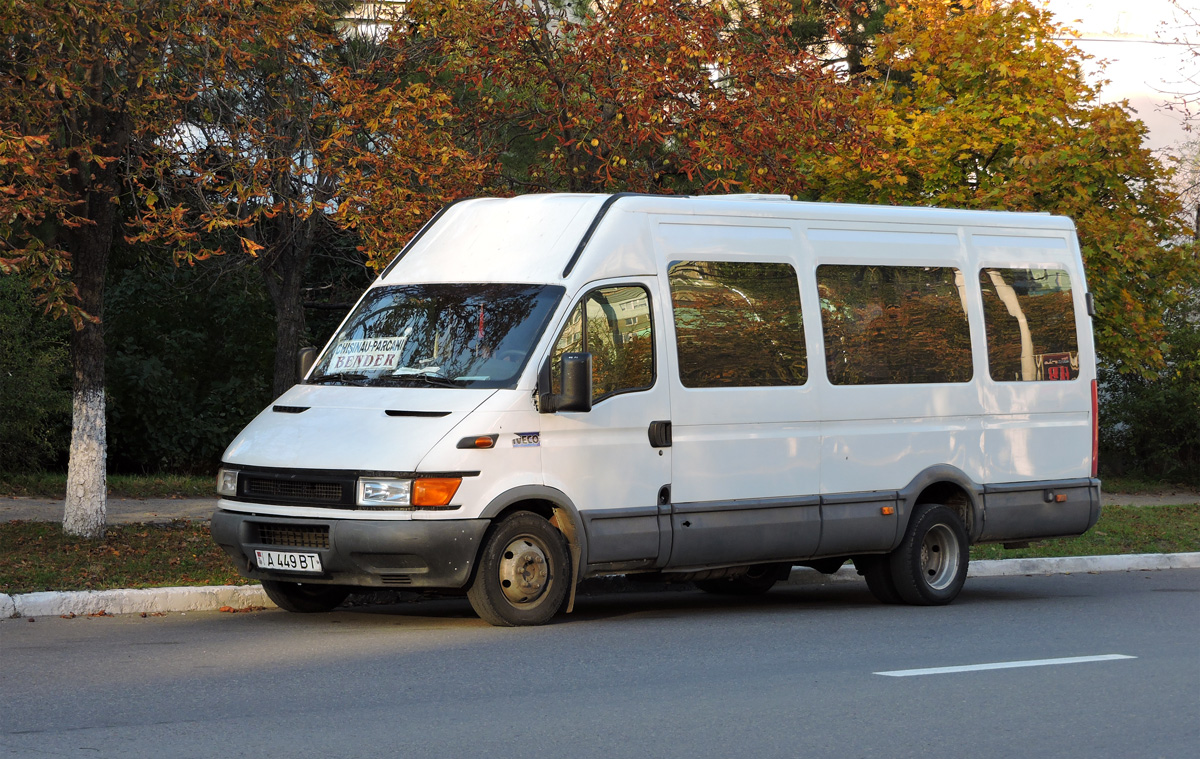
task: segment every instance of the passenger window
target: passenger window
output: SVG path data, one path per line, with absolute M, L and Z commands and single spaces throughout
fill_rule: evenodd
M 986 268 L 979 271 L 988 346 L 989 375 L 996 381 L 1040 381 L 1073 380 L 1079 376 L 1078 344 L 1069 273 L 1060 269 L 1030 269 Z
M 973 374 L 969 328 L 964 301 L 964 279 L 960 270 L 949 267 L 925 267 L 822 265 L 816 269 L 829 382 L 839 385 L 859 385 L 969 382 Z
M 797 276 L 793 266 L 781 263 L 674 261 L 668 269 L 681 384 L 689 388 L 783 386 L 801 386 L 807 381 L 808 371 Z
M 606 287 L 591 291 L 573 310 L 552 352 L 551 359 L 552 392 L 561 393 L 561 356 L 565 353 L 586 351 L 592 353 L 593 402 L 617 393 L 647 389 L 654 384 L 653 335 L 648 291 L 640 286 Z

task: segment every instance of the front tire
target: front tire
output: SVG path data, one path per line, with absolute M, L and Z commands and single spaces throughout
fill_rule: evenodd
M 466 594 L 475 612 L 485 621 L 496 626 L 520 626 L 541 625 L 553 618 L 564 605 L 571 581 L 568 543 L 562 533 L 543 518 L 528 512 L 519 512 L 493 526 L 482 550 L 474 578 Z
M 969 544 L 965 528 L 958 514 L 946 506 L 935 504 L 922 504 L 915 508 L 902 543 L 889 557 L 892 578 L 897 592 L 903 601 L 916 605 L 943 605 L 952 602 L 957 596 L 965 583 L 969 559 Z
M 287 611 L 297 613 L 318 613 L 327 612 L 341 604 L 350 593 L 350 589 L 341 586 L 265 580 L 261 583 L 268 598 L 281 608 Z

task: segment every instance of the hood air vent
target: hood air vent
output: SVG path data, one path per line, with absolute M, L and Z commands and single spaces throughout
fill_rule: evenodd
M 452 412 L 445 411 L 417 411 L 389 409 L 385 411 L 387 416 L 396 417 L 413 417 L 436 418 L 447 416 Z

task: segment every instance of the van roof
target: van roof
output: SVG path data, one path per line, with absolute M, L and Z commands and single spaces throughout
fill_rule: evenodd
M 627 194 L 535 194 L 504 198 L 477 198 L 454 202 L 435 215 L 381 275 L 380 282 L 495 281 L 542 283 L 564 280 L 589 241 L 609 218 L 619 218 L 610 211 L 704 217 L 770 218 L 808 222 L 913 224 L 1074 231 L 1071 219 L 1042 213 L 960 210 L 913 206 L 887 206 L 794 201 L 785 195 L 728 195 L 682 196 Z

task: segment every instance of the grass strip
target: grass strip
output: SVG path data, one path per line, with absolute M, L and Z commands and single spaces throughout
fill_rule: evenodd
M 1041 558 L 1049 557 L 1126 554 L 1194 552 L 1200 551 L 1200 506 L 1105 506 L 1097 525 L 1080 537 L 1042 541 L 1023 549 L 1007 550 L 999 544 L 986 544 L 971 547 L 971 559 Z
M 107 480 L 108 496 L 126 498 L 178 498 L 213 497 L 215 493 L 215 476 L 199 476 L 168 474 L 151 475 L 108 475 Z M 0 496 L 61 499 L 65 498 L 66 488 L 66 473 L 8 473 L 0 472 Z
M 164 525 L 136 524 L 110 527 L 103 543 L 65 537 L 58 522 L 0 522 L 0 592 L 12 594 L 49 590 L 88 590 L 174 586 L 242 584 L 249 582 L 237 574 L 230 559 L 212 542 L 207 524 L 179 521 Z M 990 559 L 1200 551 L 1200 506 L 1110 507 L 1105 507 L 1099 524 L 1082 537 L 1040 542 L 1026 549 L 1006 550 L 996 543 L 972 547 L 971 559 Z
M 245 584 L 249 581 L 239 576 L 227 555 L 211 540 L 208 524 L 180 520 L 167 524 L 133 524 L 109 527 L 104 541 L 91 541 L 65 536 L 59 523 L 22 521 L 0 524 L 0 592 L 11 594 L 51 590 L 65 591 L 128 588 Z

